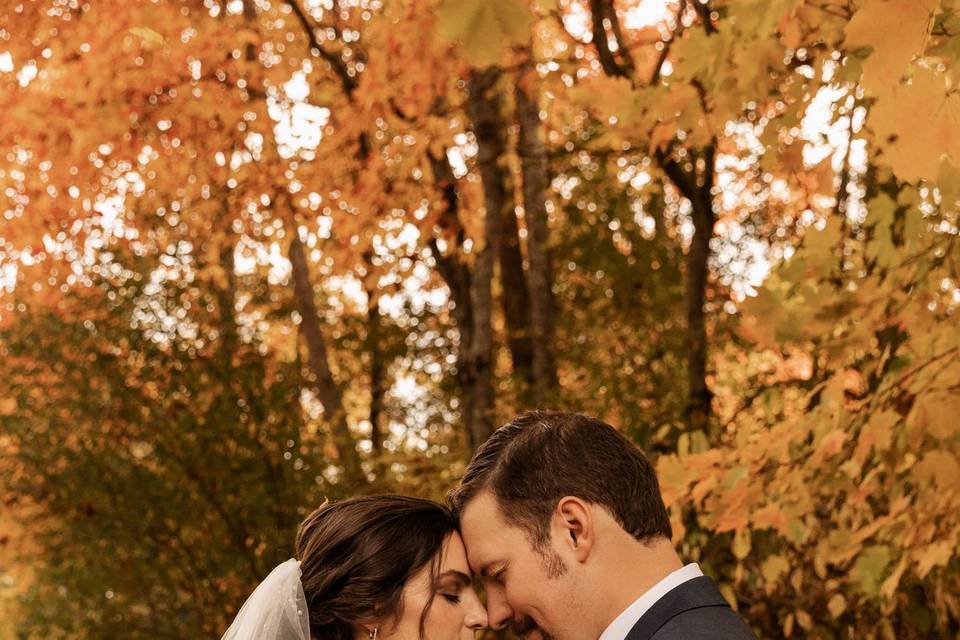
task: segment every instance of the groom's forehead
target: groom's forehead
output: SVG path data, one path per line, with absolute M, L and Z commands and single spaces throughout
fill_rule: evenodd
M 507 520 L 496 497 L 491 493 L 486 491 L 479 494 L 465 506 L 460 515 L 461 533 L 470 566 L 474 573 L 482 576 L 497 572 L 508 559 L 515 560 L 517 553 L 523 554 L 529 547 L 529 539 L 524 531 Z
M 461 527 L 473 531 L 497 531 L 502 530 L 509 526 L 505 520 L 495 496 L 488 491 L 483 491 L 473 498 L 464 508 L 460 518 Z

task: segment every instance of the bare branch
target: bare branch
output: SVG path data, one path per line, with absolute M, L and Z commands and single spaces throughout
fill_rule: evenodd
M 358 84 L 358 79 L 355 75 L 351 75 L 343 59 L 338 55 L 327 51 L 321 44 L 317 38 L 315 30 L 316 26 L 311 18 L 305 13 L 296 0 L 286 0 L 303 27 L 309 39 L 311 51 L 329 63 L 340 80 L 348 98 L 352 100 L 354 92 Z
M 605 20 L 609 20 L 612 25 L 617 20 L 609 0 L 590 0 L 590 7 L 592 19 L 592 27 L 593 43 L 596 49 L 603 70 L 608 76 L 631 77 L 628 69 L 618 63 L 609 46 L 609 37 L 605 25 Z M 617 41 L 618 48 L 622 48 L 622 43 Z M 618 26 L 614 33 L 620 32 Z

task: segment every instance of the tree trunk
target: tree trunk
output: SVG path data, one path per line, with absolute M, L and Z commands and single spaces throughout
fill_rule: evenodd
M 714 147 L 710 146 L 703 152 L 706 170 L 699 183 L 695 174 L 684 171 L 676 161 L 662 152 L 657 152 L 657 159 L 679 191 L 691 202 L 694 233 L 689 250 L 685 258 L 685 292 L 686 330 L 685 342 L 688 356 L 687 380 L 688 394 L 686 413 L 689 429 L 708 431 L 711 409 L 712 394 L 706 382 L 707 362 L 708 355 L 705 316 L 703 308 L 708 277 L 709 244 L 712 237 L 716 216 L 713 206 L 711 188 L 713 183 Z
M 224 371 L 230 370 L 238 344 L 238 339 L 235 312 L 237 280 L 234 262 L 234 252 L 237 240 L 229 234 L 218 249 L 218 268 L 223 277 L 222 282 L 215 283 L 215 292 L 220 319 L 219 330 L 221 334 L 218 352 Z
M 369 287 L 366 291 L 368 303 L 366 323 L 367 330 L 366 341 L 366 349 L 370 358 L 370 403 L 368 420 L 371 426 L 371 444 L 373 455 L 378 458 L 383 454 L 384 434 L 380 424 L 384 406 L 384 400 L 387 390 L 385 382 L 387 362 L 381 342 L 382 338 L 382 319 L 379 311 L 378 298 L 375 287 Z M 369 271 L 373 268 L 371 255 L 368 251 L 364 256 L 364 261 Z
M 687 329 L 685 340 L 688 357 L 687 383 L 688 391 L 686 414 L 688 427 L 692 430 L 708 430 L 711 413 L 712 394 L 706 383 L 707 353 L 706 322 L 703 309 L 708 275 L 709 245 L 716 219 L 711 192 L 714 180 L 716 139 L 701 151 L 705 169 L 702 175 L 697 175 L 696 150 L 688 150 L 693 161 L 688 173 L 666 152 L 659 150 L 655 153 L 658 162 L 674 185 L 691 203 L 695 231 L 690 249 L 685 259 L 685 300 Z M 630 78 L 632 74 L 632 62 L 625 48 L 612 0 L 590 0 L 593 28 L 593 40 L 604 72 L 608 75 Z M 712 23 L 709 10 L 702 2 L 693 2 L 694 6 L 708 35 L 717 31 Z M 623 63 L 618 62 L 609 47 L 609 39 L 604 21 L 609 22 L 613 36 L 623 57 Z M 703 103 L 702 89 L 693 82 Z M 659 68 L 655 78 L 659 77 Z
M 473 392 L 472 427 L 469 444 L 474 449 L 487 439 L 493 430 L 494 413 L 492 303 L 492 284 L 495 260 L 499 253 L 502 221 L 511 208 L 509 196 L 505 188 L 505 173 L 500 163 L 505 148 L 499 96 L 493 90 L 500 76 L 500 69 L 492 68 L 484 71 L 472 71 L 469 81 L 468 111 L 478 143 L 478 160 L 486 210 L 484 228 L 484 237 L 475 258 L 470 294 L 474 322 L 469 364 L 470 386 Z
M 516 216 L 514 210 L 506 210 L 502 218 L 499 257 L 500 272 L 502 285 L 502 299 L 506 324 L 508 345 L 515 375 L 528 386 L 533 385 L 533 343 L 529 312 L 530 302 L 527 284 L 523 267 L 523 259 L 519 242 L 519 230 Z M 505 187 L 505 192 L 509 194 L 513 191 Z
M 448 254 L 442 253 L 436 240 L 430 239 L 430 245 L 439 272 L 449 288 L 453 305 L 453 313 L 459 335 L 459 343 L 456 363 L 461 415 L 465 425 L 468 448 L 472 453 L 473 418 L 473 394 L 470 370 L 470 350 L 473 338 L 473 314 L 470 294 L 472 277 L 469 268 L 460 258 L 456 249 L 463 246 L 466 234 L 458 218 L 459 204 L 454 176 L 445 155 L 440 158 L 430 157 L 435 183 L 443 195 L 444 211 L 438 223 L 440 227 L 450 230 L 456 239 L 456 247 Z
M 554 310 L 552 265 L 548 248 L 548 231 L 546 203 L 546 192 L 549 183 L 545 151 L 541 136 L 541 125 L 539 116 L 537 76 L 532 64 L 527 63 L 516 85 L 517 118 L 519 127 L 518 148 L 521 164 L 525 218 L 528 232 L 526 240 L 529 264 L 527 275 L 529 294 L 529 313 L 532 338 L 534 404 L 541 405 L 551 396 L 557 385 L 557 375 L 553 349 L 554 324 L 553 319 Z
M 291 237 L 289 252 L 296 305 L 301 318 L 300 330 L 308 349 L 308 366 L 312 376 L 309 384 L 324 408 L 324 415 L 331 428 L 333 441 L 340 462 L 344 469 L 344 481 L 351 486 L 358 486 L 366 482 L 360 465 L 360 457 L 349 429 L 342 401 L 342 394 L 333 377 L 329 367 L 327 349 L 322 333 L 307 261 L 297 225 L 293 223 L 290 233 Z
M 712 209 L 701 204 L 693 209 L 695 231 L 689 251 L 686 257 L 686 305 L 687 327 L 686 343 L 688 354 L 688 401 L 687 408 L 688 422 L 691 429 L 707 431 L 711 412 L 711 404 L 712 394 L 706 383 L 707 365 L 707 342 L 704 306 L 708 272 L 708 261 L 710 253 L 709 242 L 713 235 L 714 217 Z
M 520 243 L 518 224 L 513 204 L 513 189 L 509 173 L 501 164 L 506 152 L 504 134 L 510 126 L 503 116 L 501 96 L 495 86 L 501 75 L 500 70 L 492 70 L 483 74 L 481 91 L 475 93 L 471 84 L 470 102 L 477 104 L 471 106 L 481 114 L 481 120 L 474 120 L 474 131 L 479 145 L 491 160 L 488 175 L 483 177 L 488 215 L 491 209 L 488 192 L 492 194 L 500 217 L 500 237 L 497 257 L 500 268 L 502 299 L 506 329 L 507 343 L 516 377 L 529 387 L 533 381 L 533 345 L 529 314 L 529 298 Z
M 323 406 L 325 419 L 330 426 L 333 443 L 339 460 L 343 466 L 345 483 L 355 488 L 367 482 L 362 470 L 360 456 L 349 428 L 342 400 L 342 393 L 330 371 L 326 343 L 322 334 L 308 263 L 299 234 L 299 227 L 287 189 L 281 189 L 276 198 L 277 213 L 285 217 L 291 238 L 288 255 L 291 265 L 294 297 L 301 320 L 299 331 L 307 346 L 307 362 L 310 373 L 309 386 Z M 356 85 L 356 78 L 349 75 L 342 59 L 324 50 L 317 40 L 313 24 L 295 0 L 286 0 L 303 27 L 314 51 L 328 62 L 342 82 L 345 93 L 350 100 Z M 252 0 L 243 0 L 244 18 L 252 22 L 256 17 L 256 3 Z M 247 45 L 247 58 L 252 61 L 256 59 L 254 46 Z M 365 133 L 361 133 L 360 142 L 361 152 L 365 149 Z M 271 135 L 266 148 L 277 148 Z M 287 207 L 288 211 L 281 211 L 279 207 Z

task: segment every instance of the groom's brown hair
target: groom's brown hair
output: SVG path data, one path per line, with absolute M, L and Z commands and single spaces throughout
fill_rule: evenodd
M 611 426 L 595 418 L 568 412 L 529 411 L 521 414 L 495 432 L 473 455 L 459 487 L 451 492 L 448 499 L 455 514 L 460 515 L 471 500 L 483 491 L 491 491 L 506 521 L 526 531 L 536 548 L 541 548 L 549 541 L 549 520 L 559 500 L 565 496 L 575 496 L 604 508 L 637 540 L 646 541 L 661 537 L 672 538 L 672 529 L 653 467 L 636 445 Z

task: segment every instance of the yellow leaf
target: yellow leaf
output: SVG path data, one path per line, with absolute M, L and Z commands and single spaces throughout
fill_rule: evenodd
M 17 409 L 17 400 L 14 398 L 2 398 L 0 401 L 0 415 L 11 415 L 15 413 Z
M 651 134 L 649 146 L 651 152 L 666 149 L 676 134 L 677 130 L 677 126 L 676 121 L 671 121 L 664 123 L 658 123 Z
M 820 443 L 820 450 L 825 459 L 840 453 L 847 438 L 847 433 L 840 429 L 835 429 L 826 435 Z
M 521 44 L 529 40 L 532 18 L 526 5 L 516 0 L 499 0 L 495 3 L 484 0 L 444 0 L 438 10 L 438 30 L 441 36 L 448 40 L 461 43 L 466 59 L 478 67 L 482 67 L 494 64 L 500 60 L 503 54 L 505 40 L 508 45 Z
M 773 528 L 781 533 L 785 532 L 789 520 L 780 507 L 775 504 L 769 504 L 754 512 L 752 516 L 753 526 L 758 529 L 769 528 Z
M 629 80 L 625 78 L 600 75 L 585 79 L 570 92 L 574 101 L 589 109 L 603 119 L 615 116 L 622 124 L 631 124 L 640 119 L 642 111 L 639 105 L 643 101 L 638 93 L 634 91 Z
M 839 618 L 846 609 L 846 601 L 843 595 L 839 594 L 835 594 L 830 599 L 827 606 L 830 613 L 834 618 Z
M 920 579 L 924 579 L 934 566 L 946 566 L 947 564 L 954 555 L 954 550 L 955 546 L 949 541 L 941 541 L 930 545 L 916 554 L 917 566 L 916 573 Z
M 825 227 L 821 230 L 810 229 L 804 239 L 804 254 L 808 267 L 817 275 L 827 274 L 834 265 L 839 265 L 839 260 L 836 253 L 836 247 L 842 235 L 842 222 L 833 215 L 826 222 Z
M 778 28 L 780 39 L 787 48 L 794 49 L 799 48 L 802 44 L 803 35 L 801 29 L 801 23 L 792 12 L 785 12 L 781 17 L 778 23 Z
M 784 636 L 788 638 L 792 636 L 792 634 L 795 622 L 795 615 L 792 613 L 790 613 L 785 616 L 783 627 Z
M 880 594 L 885 598 L 892 598 L 895 594 L 899 585 L 901 577 L 909 564 L 906 556 L 903 556 L 893 572 L 882 584 L 880 590 Z
M 776 583 L 784 573 L 788 571 L 790 567 L 786 559 L 781 556 L 770 556 L 761 564 L 761 574 L 766 582 L 770 584 Z
M 934 450 L 927 452 L 916 466 L 914 472 L 921 481 L 930 483 L 942 490 L 960 489 L 960 464 L 950 452 Z
M 719 589 L 724 598 L 730 605 L 733 610 L 737 610 L 737 602 L 736 593 L 734 589 L 728 584 L 721 584 Z
M 876 257 L 878 264 L 885 266 L 891 264 L 896 253 L 896 248 L 893 242 L 892 229 L 896 207 L 896 202 L 886 194 L 882 193 L 868 202 L 868 220 L 873 220 L 873 236 L 870 243 L 871 254 Z
M 911 436 L 922 438 L 925 434 L 929 434 L 937 440 L 944 440 L 957 434 L 958 415 L 960 417 L 960 397 L 948 396 L 937 394 L 922 394 L 915 402 L 909 418 Z
M 142 27 L 129 28 L 129 32 L 139 37 L 144 48 L 150 50 L 163 46 L 165 40 L 163 36 L 150 28 Z
M 851 50 L 867 47 L 873 50 L 863 65 L 863 83 L 869 90 L 880 91 L 893 86 L 899 81 L 909 63 L 922 52 L 927 41 L 932 23 L 932 14 L 939 6 L 939 0 L 874 0 L 864 3 L 845 28 L 847 48 Z M 888 34 L 898 34 L 893 39 Z
M 514 0 L 499 0 L 495 2 L 488 2 L 489 6 L 493 7 L 496 13 L 497 19 L 509 43 L 513 45 L 525 43 L 530 37 L 532 21 L 532 17 L 525 3 Z
M 884 450 L 890 446 L 893 427 L 900 421 L 900 416 L 896 412 L 888 410 L 871 416 L 868 422 L 860 431 L 857 447 L 854 453 L 853 459 L 862 464 L 873 449 Z
M 749 554 L 751 550 L 751 536 L 750 529 L 745 527 L 735 532 L 732 549 L 735 557 L 741 560 L 745 559 Z
M 948 155 L 955 166 L 960 166 L 960 96 L 948 91 L 947 76 L 932 69 L 916 67 L 909 83 L 894 85 L 878 94 L 876 103 L 869 116 L 868 122 L 877 138 L 887 162 L 900 179 L 907 182 L 915 182 L 921 179 L 936 180 L 940 171 L 940 163 L 942 155 Z

